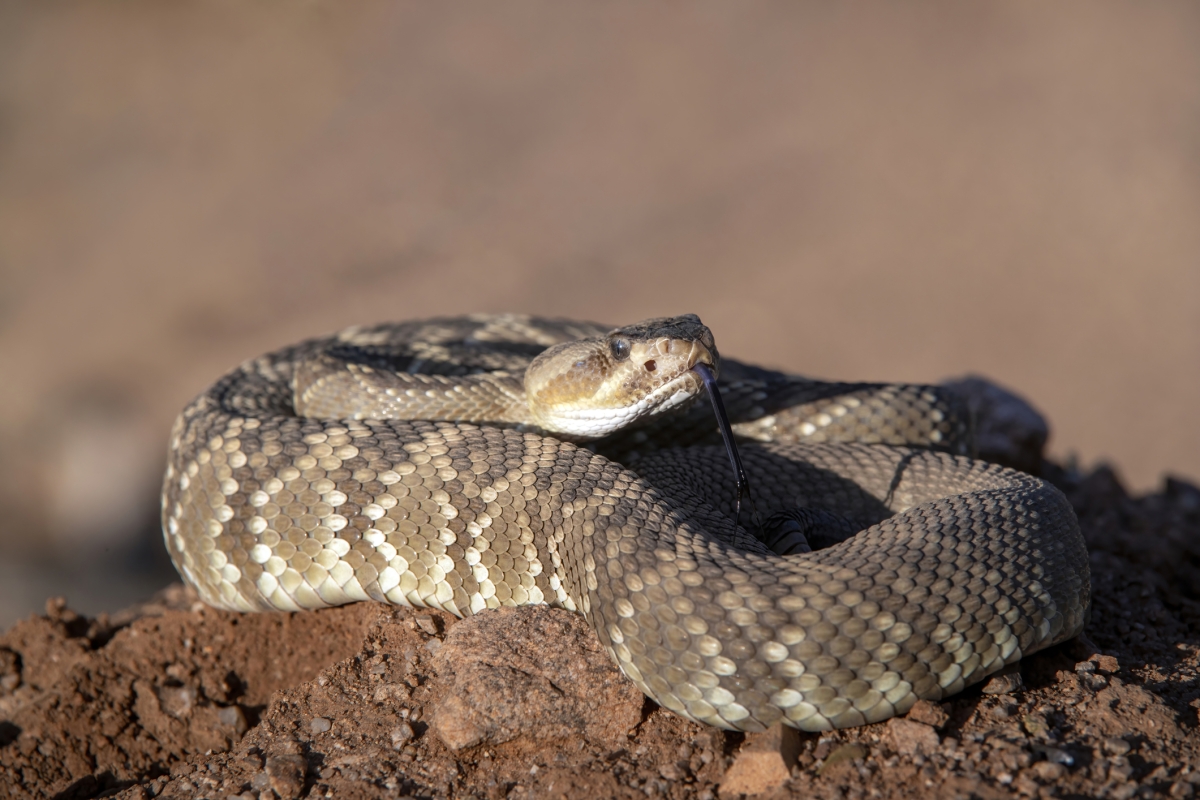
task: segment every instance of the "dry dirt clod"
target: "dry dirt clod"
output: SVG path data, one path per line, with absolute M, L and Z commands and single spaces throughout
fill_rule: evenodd
M 391 731 L 390 736 L 393 749 L 398 751 L 404 748 L 414 736 L 414 730 L 407 722 L 403 722 L 397 727 Z
M 790 776 L 792 767 L 797 763 L 800 749 L 800 735 L 796 729 L 777 724 L 760 733 L 748 734 L 733 763 L 726 772 L 720 784 L 719 791 L 722 797 L 761 794 L 782 785 Z
M 983 686 L 982 693 L 991 695 L 1019 693 L 1025 689 L 1024 680 L 1019 670 L 1011 667 L 991 677 Z
M 485 742 L 497 744 L 521 737 L 530 740 L 587 740 L 611 744 L 623 742 L 627 733 L 640 723 L 645 699 L 638 689 L 618 672 L 581 616 L 559 609 L 535 607 L 528 609 L 503 609 L 480 613 L 452 626 L 434 660 L 438 672 L 448 685 L 429 722 L 434 734 L 453 751 Z
M 1125 739 L 1118 737 L 1112 737 L 1105 740 L 1103 744 L 1104 749 L 1108 754 L 1121 756 L 1126 754 L 1131 750 L 1131 746 Z
M 1065 774 L 1066 768 L 1060 764 L 1047 761 L 1042 761 L 1034 764 L 1032 768 L 1039 780 L 1049 783 L 1057 780 Z
M 413 619 L 414 624 L 423 632 L 431 636 L 436 636 L 439 632 L 435 621 L 431 615 L 425 614 L 418 614 Z
M 938 729 L 942 729 L 949 720 L 949 714 L 939 705 L 923 699 L 917 701 L 907 713 L 905 717 L 909 720 L 931 726 Z
M 449 696 L 435 709 L 431 721 L 431 728 L 435 735 L 453 752 L 484 742 L 495 727 L 488 719 L 477 713 L 463 698 L 456 696 Z
M 298 797 L 303 790 L 307 773 L 307 765 L 303 756 L 299 755 L 284 754 L 272 756 L 266 759 L 265 770 L 271 789 L 283 800 L 293 800 Z
M 885 734 L 892 750 L 903 756 L 911 756 L 919 754 L 929 754 L 935 752 L 940 745 L 940 739 L 933 726 L 905 718 L 892 718 L 886 723 Z
M 1028 735 L 1036 737 L 1043 736 L 1048 733 L 1049 727 L 1044 716 L 1040 714 L 1027 714 L 1021 718 L 1021 727 Z
M 21 680 L 20 667 L 20 660 L 16 653 L 7 648 L 0 647 L 0 695 L 13 692 L 20 684 Z
M 1134 768 L 1125 757 L 1119 756 L 1111 759 L 1108 774 L 1110 780 L 1125 781 L 1131 778 L 1134 772 Z
M 238 737 L 243 736 L 248 729 L 248 722 L 244 712 L 240 706 L 234 705 L 218 709 L 217 715 L 219 724 L 226 728 L 232 729 Z
M 818 772 L 821 776 L 834 771 L 841 765 L 851 765 L 854 761 L 866 758 L 868 752 L 866 748 L 858 744 L 846 743 L 834 747 L 825 758 Z

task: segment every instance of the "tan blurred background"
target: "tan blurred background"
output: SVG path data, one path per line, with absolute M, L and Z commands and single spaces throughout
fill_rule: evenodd
M 1049 415 L 1055 456 L 1112 461 L 1134 489 L 1152 489 L 1164 473 L 1200 477 L 1200 6 L 1193 2 L 785 3 L 58 2 L 0 3 L 0 627 L 61 592 L 84 610 L 116 609 L 170 579 L 155 529 L 157 483 L 171 417 L 212 378 L 242 359 L 300 338 L 361 321 L 507 309 L 621 322 L 694 310 L 715 330 L 723 352 L 821 377 L 934 381 L 976 371 L 1022 392 Z

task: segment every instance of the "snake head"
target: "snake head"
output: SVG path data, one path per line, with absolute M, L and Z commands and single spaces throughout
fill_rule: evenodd
M 607 335 L 568 342 L 550 348 L 535 358 L 525 373 L 526 397 L 531 413 L 546 430 L 577 439 L 599 438 L 662 414 L 684 408 L 703 392 L 703 383 L 693 368 L 700 363 L 716 372 L 720 359 L 712 332 L 693 314 L 651 319 L 611 330 Z

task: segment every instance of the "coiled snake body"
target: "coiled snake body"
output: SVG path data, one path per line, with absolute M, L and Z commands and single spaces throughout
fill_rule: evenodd
M 779 722 L 809 731 L 860 725 L 903 713 L 919 698 L 940 699 L 1082 629 L 1090 598 L 1088 558 L 1073 512 L 1060 492 L 1032 476 L 947 452 L 964 448 L 965 419 L 954 396 L 933 386 L 821 384 L 719 359 L 711 336 L 695 317 L 655 320 L 610 332 L 601 326 L 500 314 L 353 329 L 247 361 L 195 399 L 175 422 L 163 495 L 163 526 L 168 549 L 179 571 L 210 605 L 241 611 L 308 609 L 367 599 L 440 608 L 461 616 L 503 605 L 551 603 L 583 613 L 625 674 L 654 700 L 679 714 L 724 728 L 754 730 Z M 734 481 L 707 408 L 685 406 L 701 390 L 692 366 L 720 364 L 722 385 L 759 510 L 820 509 L 853 520 L 860 533 L 814 552 L 778 555 L 733 519 Z

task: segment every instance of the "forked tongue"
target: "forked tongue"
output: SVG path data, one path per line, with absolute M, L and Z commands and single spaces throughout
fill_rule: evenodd
M 737 487 L 735 509 L 735 524 L 739 523 L 743 496 L 750 508 L 755 531 L 761 528 L 757 510 L 753 500 L 748 480 L 733 435 L 731 425 L 718 388 L 717 380 L 708 364 L 697 363 L 691 368 L 700 376 L 708 393 L 736 480 Z

